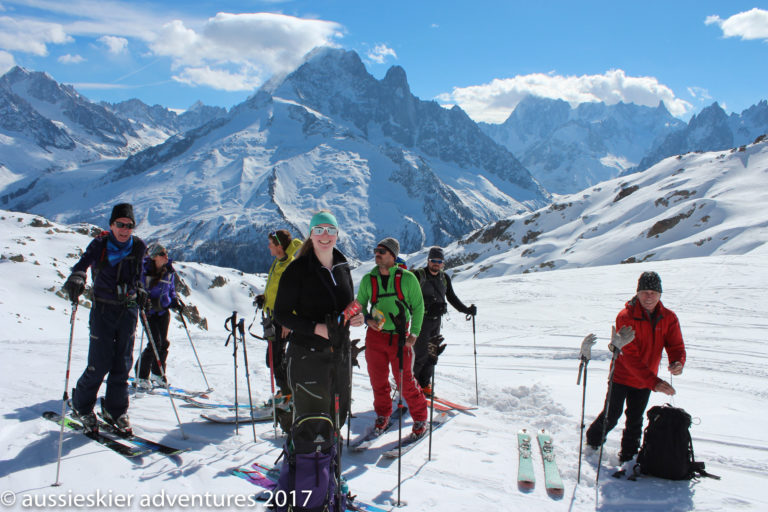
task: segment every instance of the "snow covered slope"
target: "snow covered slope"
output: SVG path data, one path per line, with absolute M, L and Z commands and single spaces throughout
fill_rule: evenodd
M 768 139 L 757 143 L 723 152 L 693 153 L 669 158 L 643 172 L 604 182 L 579 193 L 557 197 L 552 205 L 530 213 L 509 217 L 478 230 L 447 248 L 446 255 L 458 278 L 492 276 L 557 269 L 730 254 L 745 254 L 768 243 L 768 213 L 764 207 L 768 202 Z M 419 252 L 408 263 L 422 265 L 425 255 Z
M 763 511 L 768 505 L 763 489 L 768 485 L 768 444 L 764 433 L 768 403 L 768 350 L 766 346 L 768 267 L 764 245 L 745 255 L 720 255 L 629 265 L 598 266 L 457 281 L 456 292 L 465 302 L 478 304 L 476 341 L 480 408 L 471 414 L 461 414 L 434 434 L 430 462 L 426 443 L 408 453 L 402 461 L 402 497 L 408 504 L 403 511 L 535 510 L 540 511 Z M 39 417 L 45 410 L 60 410 L 69 330 L 69 305 L 54 293 L 88 236 L 25 214 L 2 212 L 0 216 L 0 317 L 3 327 L 0 337 L 0 477 L 3 505 L 9 510 L 41 510 L 43 501 L 106 498 L 132 500 L 128 506 L 95 505 L 94 510 L 158 510 L 172 507 L 171 500 L 196 500 L 195 510 L 239 509 L 257 490 L 252 485 L 229 474 L 230 469 L 257 461 L 270 465 L 279 455 L 283 439 L 275 439 L 269 424 L 257 424 L 255 442 L 251 428 L 209 424 L 200 418 L 198 409 L 177 404 L 187 439 L 183 439 L 167 396 L 132 396 L 130 413 L 136 429 L 147 437 L 191 450 L 173 459 L 153 454 L 131 462 L 77 434 L 64 433 L 61 487 L 55 487 L 58 427 Z M 586 422 L 593 420 L 603 402 L 609 357 L 606 347 L 614 316 L 633 292 L 639 273 L 652 269 L 661 273 L 664 289 L 663 302 L 679 315 L 688 351 L 688 365 L 672 382 L 679 393 L 673 398 L 652 394 L 650 406 L 670 401 L 695 416 L 691 431 L 697 459 L 723 479 L 675 482 L 644 477 L 636 482 L 612 479 L 608 467 L 616 463 L 621 427 L 609 434 L 599 489 L 595 488 L 596 461 L 584 460 L 580 485 L 576 485 L 581 389 L 576 383 L 580 340 L 591 331 L 598 335 L 587 380 Z M 223 320 L 235 309 L 250 320 L 251 294 L 263 286 L 263 277 L 187 263 L 180 266 L 194 302 L 208 321 L 208 332 L 193 326 L 191 333 L 211 384 L 215 387 L 210 400 L 233 401 L 232 346 L 224 347 Z M 448 345 L 436 369 L 437 393 L 467 404 L 476 400 L 472 324 L 452 310 L 442 326 Z M 555 453 L 565 485 L 565 496 L 559 500 L 546 496 L 540 456 L 534 449 L 536 488 L 527 494 L 515 487 L 517 467 L 516 431 L 522 427 L 551 430 L 555 440 Z M 397 465 L 379 458 L 381 446 L 362 454 L 344 453 L 343 465 L 352 493 L 386 508 L 397 492 Z M 169 375 L 173 384 L 192 389 L 205 388 L 186 335 L 176 320 L 172 321 Z M 352 436 L 362 434 L 373 422 L 372 396 L 363 359 L 354 373 Z M 263 400 L 269 394 L 268 371 L 263 362 L 264 347 L 247 338 L 254 400 Z M 88 339 L 86 307 L 77 312 L 70 385 L 85 367 Z M 239 371 L 240 401 L 246 401 L 242 359 Z M 229 280 L 225 286 L 209 288 L 218 274 Z M 382 441 L 394 442 L 395 432 Z M 365 334 L 356 328 L 354 338 Z

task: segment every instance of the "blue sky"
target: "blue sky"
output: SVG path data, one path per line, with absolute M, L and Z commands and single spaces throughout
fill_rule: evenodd
M 197 100 L 229 108 L 248 97 L 273 74 L 292 71 L 311 47 L 324 44 L 357 51 L 372 74 L 380 79 L 392 64 L 405 68 L 413 95 L 447 105 L 460 104 L 475 121 L 502 122 L 526 93 L 564 99 L 574 104 L 586 101 L 631 102 L 654 106 L 663 100 L 673 114 L 685 119 L 716 100 L 728 111 L 740 112 L 768 96 L 768 5 L 738 1 L 676 0 L 636 2 L 551 0 L 547 2 L 419 0 L 231 1 L 0 0 L 0 74 L 15 65 L 49 73 L 55 80 L 72 85 L 91 100 L 116 102 L 136 97 L 145 102 L 183 110 Z

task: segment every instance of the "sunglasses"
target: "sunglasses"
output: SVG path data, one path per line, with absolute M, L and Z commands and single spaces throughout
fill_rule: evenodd
M 120 221 L 115 221 L 115 225 L 117 228 L 124 229 L 131 229 L 131 230 L 135 228 L 135 224 L 131 223 L 124 223 Z
M 429 259 L 429 262 L 435 264 L 442 264 L 443 262 L 443 260 L 441 259 Z
M 163 257 L 167 257 L 168 255 L 168 253 L 166 252 L 159 252 L 154 255 L 155 257 L 159 256 Z
M 384 248 L 377 247 L 372 251 L 376 254 L 384 255 L 388 253 L 389 252 L 388 250 Z
M 335 236 L 337 235 L 339 231 L 337 227 L 329 226 L 316 226 L 311 229 L 311 234 L 318 236 L 327 233 L 328 235 Z
M 277 246 L 281 246 L 281 244 L 277 231 L 273 231 L 267 235 L 271 238 L 274 238 L 275 241 Z

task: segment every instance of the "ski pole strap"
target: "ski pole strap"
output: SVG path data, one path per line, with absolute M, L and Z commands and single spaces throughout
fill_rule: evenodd
M 237 313 L 238 312 L 234 311 L 232 316 L 227 318 L 224 323 L 225 330 L 228 330 L 229 334 L 225 343 L 225 347 L 228 346 L 230 340 L 234 337 L 236 337 L 236 331 L 238 326 L 237 323 Z

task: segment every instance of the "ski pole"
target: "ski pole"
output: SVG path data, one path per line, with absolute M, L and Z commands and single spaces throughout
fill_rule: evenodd
M 251 423 L 253 432 L 254 442 L 257 442 L 256 435 L 254 417 L 254 412 L 251 387 L 250 382 L 250 373 L 247 355 L 246 343 L 244 334 L 245 330 L 244 323 L 244 319 L 241 318 L 237 326 L 240 333 L 241 340 L 243 345 L 243 352 L 247 385 L 250 410 L 251 414 Z
M 398 420 L 398 472 L 397 501 L 396 506 L 400 507 L 401 487 L 401 471 L 402 449 L 402 419 L 403 415 L 402 410 L 403 406 L 402 399 L 402 393 L 404 366 L 403 360 L 404 354 L 404 348 L 406 340 L 405 315 L 405 309 L 402 303 L 398 300 L 396 304 L 398 308 L 398 313 L 397 318 L 390 313 L 390 318 L 394 324 L 398 339 L 397 357 L 398 359 L 398 409 L 400 413 Z
M 596 475 L 596 491 L 599 484 L 599 479 L 604 443 L 605 443 L 607 426 L 610 409 L 610 402 L 613 385 L 613 376 L 615 368 L 615 363 L 619 354 L 619 350 L 614 350 L 611 362 L 611 368 L 608 379 L 608 389 L 606 399 L 601 437 L 601 442 L 598 459 L 598 463 Z
M 239 409 L 238 398 L 237 375 L 237 345 L 238 345 L 236 332 L 237 330 L 237 313 L 235 310 L 232 316 L 225 320 L 225 328 L 229 333 L 229 334 L 225 343 L 225 348 L 229 343 L 230 339 L 234 337 L 233 356 L 234 381 L 235 403 L 235 417 L 236 435 L 239 435 Z M 228 326 L 231 325 L 231 331 Z
M 430 398 L 430 408 L 429 431 L 429 441 L 428 456 L 428 460 L 431 461 L 432 443 L 432 435 L 433 421 L 434 405 L 435 383 L 434 369 L 431 378 L 431 390 L 432 394 Z
M 205 373 L 194 344 L 189 331 L 187 324 L 185 320 L 182 312 L 178 312 L 179 317 L 183 325 L 194 354 L 196 358 L 197 363 L 200 369 L 205 382 L 206 388 L 207 388 L 206 392 L 210 392 L 214 390 L 209 384 L 206 377 Z
M 474 361 L 475 378 L 476 390 L 476 405 L 479 406 L 479 394 L 478 379 L 477 356 L 476 333 L 475 319 L 475 315 L 466 315 L 466 320 L 469 321 L 471 316 L 472 324 L 473 339 Z
M 583 374 L 582 405 L 581 412 L 579 451 L 579 456 L 577 476 L 577 485 L 580 481 L 580 473 L 582 458 L 584 427 L 585 401 L 587 381 L 587 368 L 591 355 L 591 348 L 596 342 L 596 336 L 590 333 L 583 339 L 580 354 L 580 362 L 577 380 L 577 385 L 581 384 L 582 372 Z
M 78 305 L 78 301 L 72 301 L 72 311 L 70 319 L 70 334 L 68 346 L 68 351 L 65 376 L 65 383 L 62 401 L 61 426 L 59 440 L 57 462 L 56 479 L 53 486 L 60 486 L 61 484 L 59 479 L 62 455 L 62 451 L 64 424 L 64 419 L 66 412 L 66 406 L 68 399 L 68 385 L 70 374 L 71 359 L 75 322 Z
M 273 417 L 273 429 L 275 438 L 277 438 L 277 428 L 278 420 L 276 410 L 276 390 L 275 381 L 274 362 L 273 341 L 268 338 L 266 338 L 268 345 L 268 357 L 270 373 L 270 381 L 272 401 Z M 275 325 L 275 331 L 274 338 L 278 337 L 277 328 Z M 262 317 L 264 320 L 264 313 L 262 309 Z M 250 332 L 250 326 L 249 328 L 249 334 Z
M 152 347 L 158 368 L 160 369 L 163 383 L 172 405 L 173 410 L 177 420 L 183 439 L 188 439 L 185 433 L 169 386 L 166 375 L 165 369 L 161 361 L 157 347 L 152 336 L 151 332 L 145 312 L 143 308 L 139 305 L 139 313 L 141 318 L 143 329 L 147 336 L 148 342 Z

